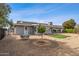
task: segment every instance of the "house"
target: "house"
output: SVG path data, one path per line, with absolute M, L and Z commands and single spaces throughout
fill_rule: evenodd
M 59 25 L 53 25 L 52 31 L 54 32 L 52 33 L 62 33 L 63 31 L 63 26 Z
M 55 25 L 54 24 L 54 28 L 51 22 L 47 24 L 46 23 L 42 23 L 30 22 L 18 21 L 17 22 L 14 26 L 14 32 L 15 34 L 24 35 L 30 35 L 39 34 L 37 29 L 39 25 L 39 24 L 43 24 L 46 28 L 46 30 L 44 34 L 51 34 L 55 32 L 62 32 L 63 28 L 62 27 L 58 27 Z M 56 27 L 55 28 L 55 26 L 56 26 Z

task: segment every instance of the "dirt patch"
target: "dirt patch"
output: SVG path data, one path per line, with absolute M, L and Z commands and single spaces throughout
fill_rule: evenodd
M 7 36 L 7 37 L 0 41 L 0 53 L 4 53 L 2 54 L 0 54 L 1 55 L 5 55 L 9 56 L 7 55 L 12 56 L 67 56 L 67 55 L 71 56 L 75 56 L 79 55 L 78 51 L 73 49 L 66 45 L 62 43 L 60 43 L 56 41 L 52 41 L 48 40 L 48 42 L 51 42 L 51 44 L 44 46 L 37 46 L 32 43 L 38 41 L 36 40 L 14 40 L 14 38 L 10 36 Z M 47 41 L 46 40 L 46 42 L 47 42 Z
M 36 40 L 30 40 L 31 44 L 35 46 L 44 48 L 47 47 L 57 48 L 59 46 L 58 42 L 49 40 L 43 39 L 38 40 L 34 39 Z

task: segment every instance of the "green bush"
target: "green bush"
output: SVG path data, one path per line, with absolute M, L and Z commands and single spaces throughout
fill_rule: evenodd
M 75 29 L 65 29 L 64 32 L 69 33 L 75 33 Z
M 46 29 L 45 26 L 44 26 L 41 24 L 39 24 L 38 29 L 38 33 L 44 33 Z

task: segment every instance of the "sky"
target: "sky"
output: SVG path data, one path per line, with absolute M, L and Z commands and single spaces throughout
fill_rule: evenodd
M 14 22 L 19 21 L 23 21 L 36 22 L 40 22 L 44 23 L 53 22 L 53 24 L 57 25 L 61 25 L 63 22 L 68 20 L 72 18 L 72 20 L 73 18 L 78 25 L 79 23 L 79 4 L 75 3 L 77 4 L 73 3 L 12 3 L 14 4 L 9 4 L 11 8 L 11 13 L 9 17 L 10 17 L 10 20 L 11 18 Z

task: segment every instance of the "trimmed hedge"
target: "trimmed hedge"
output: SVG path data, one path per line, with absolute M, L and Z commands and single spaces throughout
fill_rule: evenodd
M 67 33 L 75 33 L 75 29 L 65 29 L 64 32 Z

